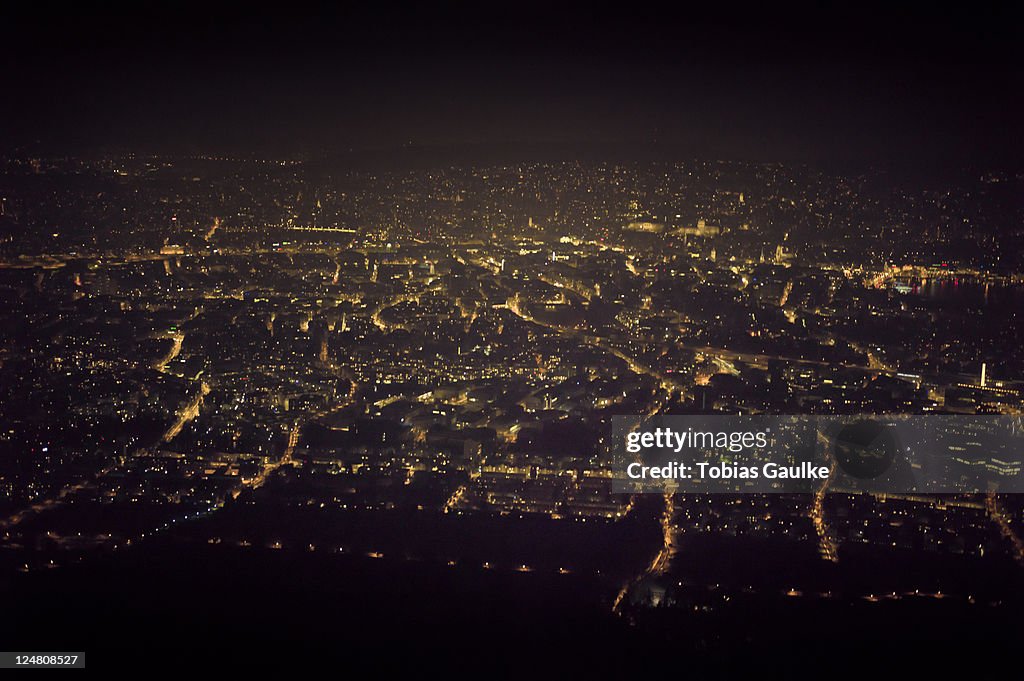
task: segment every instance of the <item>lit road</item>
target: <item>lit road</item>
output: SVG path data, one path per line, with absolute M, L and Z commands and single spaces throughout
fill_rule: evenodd
M 685 387 L 682 382 L 675 378 L 667 376 L 656 370 L 641 363 L 634 358 L 615 348 L 610 346 L 601 338 L 580 332 L 574 329 L 559 326 L 543 322 L 523 311 L 517 297 L 512 297 L 506 305 L 511 312 L 525 321 L 563 335 L 572 335 L 592 346 L 602 350 L 622 360 L 634 373 L 651 376 L 657 380 L 664 390 L 668 391 L 677 390 L 685 395 Z
M 183 342 L 185 337 L 183 333 L 179 332 L 171 335 L 172 345 L 164 357 L 154 363 L 153 368 L 162 372 L 166 370 L 167 365 L 179 355 L 182 348 Z
M 7 528 L 17 525 L 26 519 L 60 507 L 66 499 L 80 492 L 93 489 L 99 481 L 119 467 L 120 463 L 115 461 L 95 472 L 90 478 L 65 486 L 51 496 L 0 520 L 0 528 Z M 180 433 L 184 426 L 198 416 L 203 399 L 211 390 L 204 380 L 199 385 L 199 391 L 176 411 L 175 419 L 162 435 L 159 442 L 168 443 Z M 171 335 L 173 343 L 167 354 L 153 365 L 155 369 L 164 373 L 168 364 L 180 354 L 185 336 L 181 331 Z M 140 456 L 146 452 L 145 447 L 132 452 L 131 456 Z M 192 317 L 197 316 L 198 310 Z
M 199 392 L 188 402 L 179 409 L 175 420 L 162 437 L 162 441 L 166 443 L 171 441 L 179 434 L 186 424 L 198 417 L 204 396 L 210 393 L 210 388 L 205 382 L 201 382 Z
M 677 551 L 677 529 L 673 521 L 675 513 L 675 501 L 673 492 L 667 492 L 663 495 L 664 509 L 660 521 L 662 533 L 662 545 L 645 570 L 622 586 L 612 604 L 612 611 L 617 613 L 633 587 L 648 577 L 661 576 L 668 570 Z
M 79 481 L 64 487 L 51 496 L 0 520 L 0 529 L 6 529 L 17 525 L 29 518 L 60 507 L 65 500 L 77 493 L 95 488 L 98 481 L 118 468 L 120 463 L 114 462 L 100 469 L 88 479 Z M 179 409 L 176 420 L 161 437 L 161 442 L 167 442 L 180 432 L 184 425 L 197 416 L 203 396 L 209 392 L 207 385 L 202 382 L 199 394 L 191 399 Z M 141 455 L 146 449 L 140 449 L 133 452 L 133 456 Z
M 1014 550 L 1014 558 L 1019 564 L 1024 565 L 1024 543 L 1021 539 L 1012 526 L 1010 517 L 1004 511 L 998 501 L 995 492 L 989 492 L 986 498 L 986 507 L 989 515 L 998 526 L 1003 537 L 1010 541 Z
M 294 462 L 294 453 L 300 439 L 302 427 L 319 419 L 341 410 L 351 405 L 354 401 L 358 385 L 353 380 L 348 394 L 341 402 L 326 409 L 309 413 L 294 424 L 289 432 L 289 438 L 281 457 L 273 461 L 268 461 L 256 476 L 244 482 L 230 493 L 235 499 L 246 489 L 257 489 L 263 486 L 273 473 L 282 467 Z
M 415 294 L 401 294 L 399 295 L 391 296 L 386 300 L 382 300 L 370 316 L 372 323 L 385 333 L 395 330 L 406 329 L 403 325 L 386 322 L 381 316 L 386 310 L 390 308 L 405 302 L 412 302 L 419 303 L 420 296 Z
M 829 471 L 829 475 L 824 479 L 814 495 L 809 514 L 818 537 L 819 551 L 823 558 L 832 562 L 838 562 L 838 548 L 830 533 L 824 509 L 824 499 L 833 478 L 835 470 L 835 461 L 832 459 Z M 830 443 L 823 433 L 817 431 L 817 439 L 825 446 L 827 452 Z

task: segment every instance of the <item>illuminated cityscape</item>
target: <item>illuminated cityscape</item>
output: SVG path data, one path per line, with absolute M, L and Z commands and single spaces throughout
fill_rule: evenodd
M 358 151 L 198 150 L 175 144 L 53 148 L 20 141 L 0 156 L 0 552 L 5 650 L 86 650 L 96 662 L 110 651 L 188 651 L 286 663 L 290 654 L 415 668 L 421 660 L 479 666 L 498 677 L 520 667 L 546 679 L 564 667 L 595 676 L 650 668 L 747 671 L 772 647 L 811 644 L 843 651 L 956 647 L 965 657 L 1020 641 L 1024 571 L 1024 502 L 1014 493 L 870 494 L 832 488 L 828 475 L 805 494 L 622 494 L 611 455 L 613 415 L 1024 415 L 1024 171 L 986 157 L 914 174 L 883 163 L 748 158 L 727 154 L 608 150 L 481 152 L 469 160 L 433 142 Z M 959 470 L 1018 476 L 1024 451 L 988 448 L 980 425 L 951 456 Z M 679 659 L 639 659 L 650 646 Z

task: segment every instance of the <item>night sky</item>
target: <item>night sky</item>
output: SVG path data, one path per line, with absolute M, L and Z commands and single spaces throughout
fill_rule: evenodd
M 664 150 L 701 157 L 811 161 L 944 160 L 1014 166 L 1022 156 L 1021 24 L 1007 13 L 972 9 L 973 14 L 952 15 L 927 6 L 897 12 L 855 2 L 827 12 L 751 10 L 732 4 L 712 14 L 677 7 L 674 14 L 634 11 L 631 4 L 598 13 L 582 4 L 552 9 L 520 2 L 479 11 L 472 3 L 420 6 L 415 10 L 342 10 L 327 16 L 283 2 L 277 14 L 250 15 L 242 8 L 211 10 L 196 5 L 143 10 L 126 15 L 107 10 L 1 9 L 3 92 L 0 150 L 7 153 L 147 152 L 312 155 L 405 148 L 566 149 Z

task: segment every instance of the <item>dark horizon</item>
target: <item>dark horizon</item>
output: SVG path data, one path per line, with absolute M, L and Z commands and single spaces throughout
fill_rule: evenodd
M 261 16 L 193 7 L 138 10 L 129 15 L 77 10 L 40 16 L 39 10 L 7 10 L 5 45 L 2 49 L 9 105 L 2 113 L 5 152 L 13 155 L 111 152 L 256 154 L 315 157 L 403 148 L 603 150 L 636 149 L 637 160 L 669 155 L 761 161 L 868 163 L 904 162 L 1015 166 L 1021 156 L 1024 113 L 1015 22 L 997 9 L 966 17 L 909 9 L 879 13 L 868 8 L 772 12 L 734 7 L 729 12 L 665 15 L 649 11 L 623 16 L 564 6 L 552 11 L 530 6 L 512 13 L 447 5 L 436 9 L 339 11 L 326 18 L 298 12 Z

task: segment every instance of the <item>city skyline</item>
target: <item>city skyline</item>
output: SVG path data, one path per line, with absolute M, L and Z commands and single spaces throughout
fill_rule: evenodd
M 1020 437 L 1024 426 L 1024 183 L 1019 25 L 1000 9 L 944 14 L 933 8 L 713 8 L 700 11 L 448 4 L 410 8 L 250 11 L 165 4 L 132 10 L 5 8 L 0 117 L 0 557 L 0 666 L 85 665 L 98 669 L 312 669 L 531 678 L 820 676 L 905 662 L 947 673 L 960 662 L 976 673 L 1006 665 L 1021 634 L 1024 543 Z

